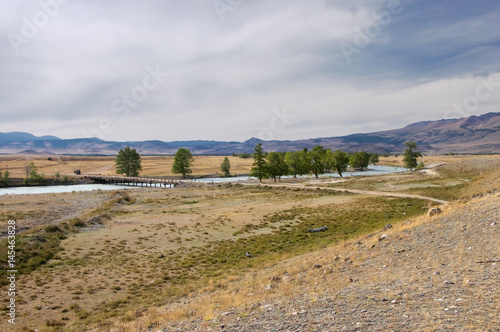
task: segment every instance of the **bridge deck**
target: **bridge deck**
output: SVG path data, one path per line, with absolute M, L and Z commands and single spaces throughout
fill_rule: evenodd
M 135 177 L 118 176 L 96 175 L 88 174 L 90 175 L 83 175 L 82 178 L 93 180 L 98 182 L 111 183 L 116 184 L 116 183 L 129 185 L 140 186 L 144 185 L 144 184 L 152 186 L 157 184 L 166 186 L 169 185 L 170 187 L 175 186 L 183 182 L 191 182 L 188 180 L 167 179 L 157 178 Z

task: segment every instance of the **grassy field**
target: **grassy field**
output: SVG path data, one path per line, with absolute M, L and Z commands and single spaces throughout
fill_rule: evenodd
M 115 174 L 115 157 L 95 157 L 51 156 L 52 161 L 47 160 L 49 156 L 5 156 L 0 156 L 0 170 L 8 170 L 11 177 L 21 178 L 25 177 L 25 172 L 26 166 L 29 162 L 33 162 L 40 172 L 44 173 L 48 177 L 52 177 L 57 171 L 62 175 L 74 176 L 74 170 L 80 169 L 84 174 L 96 174 L 111 175 Z M 160 176 L 170 176 L 174 175 L 171 171 L 173 160 L 173 156 L 142 156 L 142 163 L 143 169 L 140 175 L 149 177 Z M 215 175 L 221 173 L 220 166 L 225 156 L 196 156 L 192 168 L 193 176 Z M 488 158 L 488 156 L 426 156 L 422 159 L 426 165 L 441 163 L 451 163 L 466 159 L 481 159 Z M 232 174 L 248 174 L 253 162 L 252 158 L 245 159 L 229 156 Z M 402 156 L 399 157 L 380 157 L 380 165 L 386 165 L 403 167 Z
M 52 156 L 52 161 L 48 160 L 48 156 L 25 157 L 27 156 L 0 156 L 0 170 L 8 170 L 11 177 L 24 178 L 26 166 L 29 162 L 33 162 L 40 172 L 47 176 L 52 177 L 57 171 L 62 175 L 74 176 L 74 170 L 80 170 L 84 174 L 95 174 L 112 175 L 116 174 L 115 161 L 115 157 L 74 157 L 66 156 L 56 157 Z M 170 176 L 174 175 L 171 171 L 174 156 L 141 156 L 143 169 L 140 175 L 149 177 L 160 176 Z M 221 173 L 220 166 L 225 156 L 199 156 L 194 159 L 192 169 L 192 176 L 213 175 Z M 254 159 L 246 159 L 229 156 L 232 174 L 248 174 Z
M 114 192 L 98 191 L 82 193 L 5 196 L 0 197 L 1 228 L 6 229 L 7 219 L 16 218 L 18 229 L 24 230 L 17 237 L 17 267 L 21 273 L 17 282 L 24 288 L 18 299 L 17 329 L 45 331 L 80 331 L 92 326 L 100 330 L 126 325 L 145 315 L 153 326 L 158 323 L 150 308 L 172 308 L 166 316 L 169 320 L 187 318 L 193 309 L 177 309 L 179 304 L 189 299 L 223 290 L 246 275 L 252 274 L 287 259 L 323 249 L 377 231 L 388 223 L 396 225 L 424 214 L 433 203 L 422 199 L 384 197 L 326 190 L 329 186 L 415 193 L 451 201 L 496 188 L 498 181 L 495 163 L 488 159 L 482 160 L 493 168 L 479 174 L 460 162 L 438 168 L 438 175 L 422 173 L 341 179 L 334 183 L 328 179 L 301 183 L 302 187 L 282 186 L 277 187 L 254 185 L 206 185 L 194 184 L 190 187 L 168 189 L 140 188 Z M 200 171 L 212 172 L 219 161 L 218 157 L 198 157 Z M 143 163 L 152 175 L 166 165 L 168 157 L 151 157 L 154 162 Z M 205 304 L 196 307 L 196 316 L 209 319 L 211 307 Z M 97 159 L 79 162 L 97 168 L 113 161 Z M 6 262 L 6 245 L 4 241 L 0 245 L 0 262 Z M 306 230 L 328 226 L 326 232 L 310 233 Z M 230 300 L 244 303 L 245 297 L 240 294 Z M 325 186 L 325 190 L 306 187 L 312 185 Z M 8 328 L 2 320 L 0 329 Z M 68 167 L 76 166 L 68 160 Z
M 130 309 L 166 304 L 201 290 L 216 289 L 223 279 L 288 257 L 307 252 L 380 228 L 388 222 L 396 223 L 407 217 L 421 213 L 425 202 L 411 199 L 390 199 L 363 197 L 318 190 L 296 190 L 257 187 L 214 186 L 209 188 L 200 188 L 165 190 L 131 190 L 127 192 L 93 193 L 103 198 L 103 204 L 80 218 L 54 225 L 33 228 L 17 238 L 19 247 L 18 268 L 24 274 L 19 281 L 25 290 L 19 300 L 19 324 L 32 328 L 54 329 L 49 325 L 84 324 L 97 324 L 104 329 L 115 316 L 125 320 Z M 307 233 L 307 229 L 328 226 L 330 230 L 320 233 Z M 45 327 L 39 325 L 40 320 L 46 320 Z M 251 259 L 245 256 L 247 252 L 253 255 Z M 60 199 L 60 195 L 53 195 L 54 200 Z

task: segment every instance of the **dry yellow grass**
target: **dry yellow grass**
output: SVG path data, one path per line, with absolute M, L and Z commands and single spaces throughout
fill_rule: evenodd
M 114 157 L 110 156 L 102 157 L 51 156 L 42 156 L 4 155 L 0 157 L 0 170 L 8 170 L 11 177 L 24 178 L 26 166 L 29 162 L 33 162 L 39 171 L 50 177 L 52 177 L 57 171 L 62 175 L 74 175 L 74 170 L 79 169 L 85 174 L 92 174 L 115 175 L 115 168 Z M 173 156 L 142 156 L 142 165 L 143 169 L 140 175 L 152 177 L 157 176 L 170 176 L 174 175 L 171 171 L 173 160 Z M 220 166 L 225 156 L 196 156 L 192 168 L 192 176 L 199 176 L 221 174 Z M 454 155 L 450 156 L 424 156 L 423 160 L 426 165 L 441 163 L 452 163 L 463 160 L 491 158 L 496 156 L 469 156 Z M 237 157 L 228 156 L 231 164 L 231 174 L 249 174 L 253 160 L 252 158 L 245 159 Z M 379 165 L 404 166 L 402 156 L 396 157 L 380 157 Z M 51 157 L 54 161 L 49 161 L 47 157 Z
M 231 240 L 250 235 L 269 233 L 272 229 L 261 229 L 237 237 L 232 233 L 250 224 L 259 224 L 267 214 L 301 205 L 313 206 L 346 202 L 350 199 L 341 195 L 323 196 L 314 192 L 293 194 L 278 191 L 273 195 L 259 191 L 195 187 L 178 189 L 130 189 L 129 194 L 137 200 L 133 205 L 117 205 L 107 212 L 116 216 L 110 221 L 104 221 L 104 228 L 94 227 L 72 235 L 62 243 L 63 251 L 45 266 L 26 276 L 20 276 L 19 283 L 23 285 L 24 292 L 18 303 L 18 310 L 24 314 L 18 318 L 18 326 L 40 329 L 40 322 L 65 319 L 69 322 L 78 321 L 78 313 L 71 309 L 72 304 L 77 303 L 84 313 L 93 311 L 105 302 L 122 301 L 129 294 L 137 294 L 139 303 L 149 302 L 148 298 L 142 298 L 135 289 L 141 289 L 145 286 L 160 283 L 174 265 L 164 266 L 172 255 L 187 253 L 190 249 L 203 246 L 213 241 Z M 0 197 L 0 203 L 9 202 L 0 206 L 0 213 L 8 214 L 15 210 L 18 214 L 18 227 L 30 227 L 47 224 L 46 218 L 55 207 L 72 203 L 79 207 L 75 210 L 82 215 L 88 214 L 90 210 L 99 208 L 99 202 L 109 201 L 109 192 L 96 192 L 60 194 L 47 194 L 36 196 L 38 201 L 33 201 L 33 196 L 16 196 Z M 218 281 L 208 284 L 206 289 L 223 287 L 224 281 Z M 157 258 L 163 255 L 169 257 L 164 260 Z
M 33 161 L 39 172 L 51 177 L 57 172 L 63 175 L 74 176 L 74 170 L 80 169 L 83 174 L 95 174 L 112 175 L 116 174 L 115 167 L 115 157 L 76 157 L 64 156 L 60 157 L 52 156 L 53 161 L 47 160 L 49 156 L 0 156 L 0 170 L 8 170 L 12 178 L 25 178 L 25 173 L 26 165 Z M 160 176 L 169 176 L 176 175 L 171 172 L 174 156 L 141 156 L 143 169 L 140 175 L 149 177 Z M 192 176 L 214 175 L 221 172 L 219 167 L 225 156 L 196 156 L 192 168 Z M 237 157 L 228 156 L 231 164 L 231 174 L 248 174 L 250 170 L 253 159 L 245 159 Z
M 453 163 L 465 160 L 485 159 L 494 158 L 500 158 L 500 156 L 496 155 L 438 155 L 428 156 L 424 155 L 423 158 L 419 158 L 418 161 L 422 161 L 425 165 L 440 164 L 444 163 L 446 164 Z M 388 157 L 379 157 L 380 161 L 379 164 L 382 165 L 404 167 L 403 156 L 401 155 L 397 157 L 392 156 Z

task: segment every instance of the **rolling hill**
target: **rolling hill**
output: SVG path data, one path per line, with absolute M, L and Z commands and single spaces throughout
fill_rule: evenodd
M 369 133 L 354 134 L 341 137 L 329 137 L 290 141 L 265 141 L 255 138 L 242 142 L 226 141 L 212 141 L 206 140 L 165 142 L 156 140 L 122 142 L 106 141 L 96 138 L 61 139 L 54 136 L 47 136 L 37 137 L 31 134 L 19 132 L 7 133 L 0 133 L 0 154 L 15 154 L 29 151 L 39 154 L 96 155 L 115 155 L 119 149 L 128 145 L 136 149 L 143 155 L 151 155 L 174 154 L 179 147 L 189 148 L 194 155 L 227 155 L 233 153 L 252 152 L 256 144 L 261 142 L 266 151 L 290 151 L 322 145 L 326 148 L 339 149 L 350 152 L 362 150 L 379 153 L 401 153 L 404 149 L 404 143 L 408 141 L 415 141 L 422 152 L 429 154 L 462 153 L 485 154 L 493 154 L 500 153 L 500 113 L 488 113 L 478 116 L 471 116 L 467 118 L 417 122 L 398 129 Z

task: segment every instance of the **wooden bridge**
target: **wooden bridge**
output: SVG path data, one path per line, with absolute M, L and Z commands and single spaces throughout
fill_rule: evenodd
M 133 177 L 116 176 L 96 175 L 83 175 L 82 177 L 85 179 L 89 179 L 99 183 L 112 184 L 124 185 L 145 187 L 157 187 L 157 185 L 160 187 L 174 187 L 180 183 L 185 182 L 192 182 L 192 180 L 183 180 L 159 178 Z

